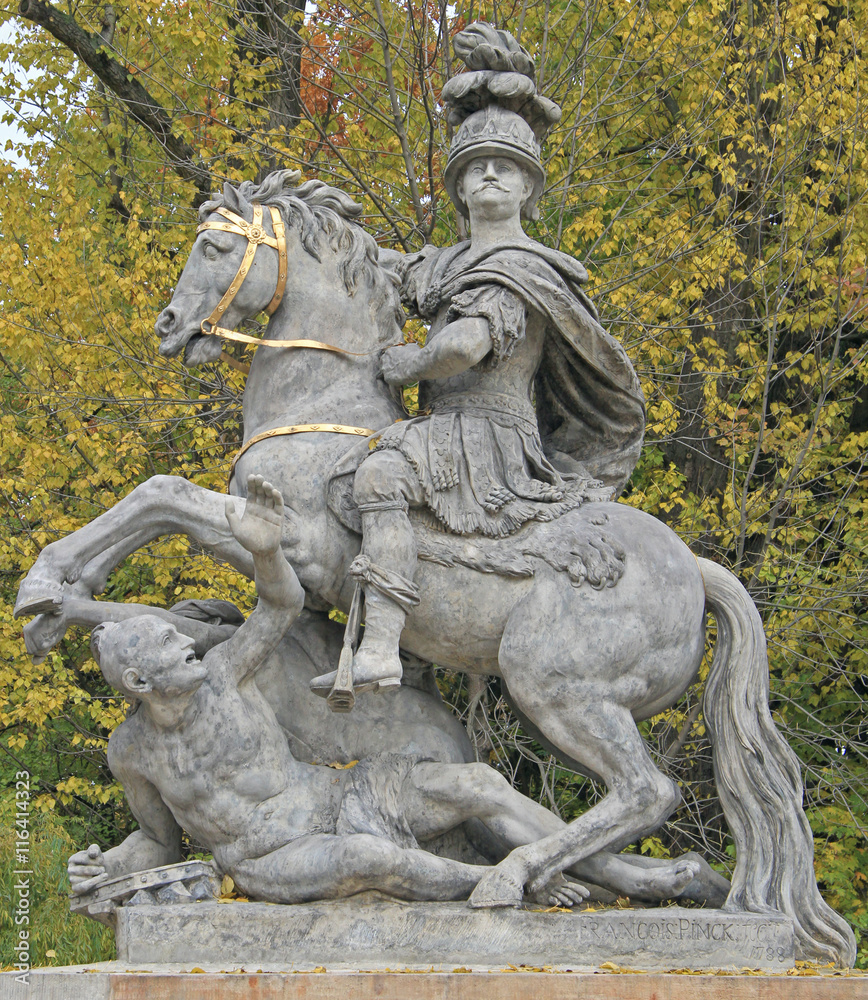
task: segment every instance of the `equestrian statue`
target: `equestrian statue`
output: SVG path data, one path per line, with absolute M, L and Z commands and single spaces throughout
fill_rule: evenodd
M 588 274 L 580 263 L 525 236 L 520 219 L 534 217 L 546 182 L 539 144 L 561 111 L 537 92 L 532 60 L 508 33 L 474 24 L 454 40 L 469 70 L 451 79 L 442 92 L 455 132 L 444 174 L 445 189 L 470 226 L 470 240 L 406 255 L 381 250 L 356 221 L 363 210 L 347 194 L 292 171 L 276 171 L 259 184 L 229 185 L 202 208 L 198 235 L 171 302 L 155 323 L 163 354 L 192 366 L 219 359 L 224 339 L 257 343 L 244 393 L 244 441 L 232 464 L 229 493 L 243 501 L 252 475 L 282 494 L 281 546 L 305 594 L 306 613 L 348 612 L 348 632 L 341 658 L 310 678 L 312 691 L 339 710 L 400 697 L 408 658 L 477 675 L 496 675 L 524 728 L 568 765 L 604 783 L 607 794 L 579 817 L 515 847 L 498 863 L 472 876 L 471 907 L 517 906 L 595 858 L 618 850 L 662 825 L 680 802 L 679 788 L 653 763 L 636 724 L 672 706 L 695 680 L 704 651 L 706 612 L 716 618 L 717 637 L 703 699 L 718 791 L 736 850 L 736 865 L 724 910 L 787 915 L 794 923 L 798 957 L 850 966 L 856 956 L 854 934 L 818 893 L 798 760 L 770 718 L 767 648 L 760 616 L 745 588 L 730 571 L 692 553 L 665 523 L 616 500 L 640 455 L 645 407 L 637 377 L 623 348 L 604 328 L 584 289 Z M 225 496 L 172 476 L 156 476 L 137 487 L 111 510 L 42 551 L 20 588 L 16 614 L 36 617 L 24 629 L 32 656 L 44 656 L 126 556 L 159 536 L 179 532 L 252 578 L 255 562 L 224 517 Z M 430 324 L 424 348 L 401 342 L 407 312 Z M 237 328 L 265 310 L 270 317 L 265 339 L 256 340 Z M 419 413 L 406 418 L 400 388 L 418 382 Z M 364 636 L 356 649 L 356 624 L 364 619 Z

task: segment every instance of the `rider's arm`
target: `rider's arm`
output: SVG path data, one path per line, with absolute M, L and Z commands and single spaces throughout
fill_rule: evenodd
M 443 328 L 420 352 L 422 360 L 418 374 L 419 378 L 430 379 L 445 378 L 458 374 L 471 368 L 482 360 L 492 349 L 488 320 L 480 316 L 458 318 Z
M 413 345 L 404 345 L 384 351 L 382 363 L 383 375 L 388 384 L 408 384 L 423 379 L 442 379 L 462 373 L 480 362 L 492 349 L 488 320 L 482 317 L 461 317 L 445 326 L 421 349 Z
M 424 348 L 420 349 L 415 345 L 405 345 L 385 350 L 382 362 L 383 377 L 388 384 L 406 385 L 421 379 L 443 379 L 462 373 L 487 358 L 495 365 L 510 356 L 516 343 L 524 336 L 527 316 L 527 305 L 517 294 L 505 287 L 495 284 L 481 284 L 452 296 L 445 326 L 430 337 Z

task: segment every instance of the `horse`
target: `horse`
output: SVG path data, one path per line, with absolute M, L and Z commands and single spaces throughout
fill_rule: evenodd
M 718 791 L 737 854 L 726 910 L 785 914 L 793 920 L 799 958 L 853 965 L 856 940 L 847 923 L 822 900 L 813 871 L 813 839 L 803 808 L 799 762 L 771 719 L 766 642 L 760 617 L 746 590 L 731 571 L 693 554 L 666 524 L 624 503 L 596 501 L 567 512 L 549 524 L 528 524 L 506 540 L 463 539 L 416 523 L 420 557 L 416 580 L 422 599 L 407 617 L 401 648 L 425 661 L 468 673 L 500 676 L 511 705 L 528 731 L 567 764 L 605 783 L 606 795 L 559 834 L 514 850 L 480 882 L 470 901 L 475 906 L 518 905 L 523 894 L 598 851 L 616 849 L 659 827 L 679 804 L 679 790 L 653 763 L 636 724 L 673 705 L 695 679 L 704 652 L 706 611 L 717 619 L 717 639 L 703 699 Z M 396 279 L 373 239 L 356 222 L 362 209 L 346 194 L 315 180 L 299 185 L 297 171 L 276 171 L 259 184 L 229 185 L 201 210 L 202 225 L 171 301 L 155 323 L 162 353 L 194 366 L 220 357 L 222 338 L 251 340 L 234 328 L 268 309 L 267 336 L 252 359 L 243 397 L 244 442 L 233 464 L 229 492 L 242 497 L 249 474 L 260 473 L 281 490 L 285 503 L 283 546 L 315 610 L 350 607 L 354 585 L 347 575 L 361 543 L 339 472 L 355 469 L 377 432 L 404 416 L 399 399 L 379 376 L 379 353 L 402 340 L 402 313 Z M 20 588 L 15 614 L 59 613 L 66 596 L 92 597 L 125 556 L 165 533 L 182 533 L 250 577 L 253 562 L 234 540 L 222 515 L 226 497 L 173 476 L 154 476 L 88 525 L 43 549 Z

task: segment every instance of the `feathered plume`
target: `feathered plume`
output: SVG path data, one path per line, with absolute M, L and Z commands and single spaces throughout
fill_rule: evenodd
M 493 103 L 522 116 L 529 124 L 538 140 L 542 139 L 549 128 L 561 119 L 561 110 L 558 105 L 538 94 L 535 82 L 535 66 L 528 52 L 509 33 L 482 22 L 475 22 L 454 37 L 453 42 L 455 54 L 463 60 L 469 71 L 452 78 L 443 88 L 442 97 L 448 108 L 448 121 L 456 127 L 470 115 Z

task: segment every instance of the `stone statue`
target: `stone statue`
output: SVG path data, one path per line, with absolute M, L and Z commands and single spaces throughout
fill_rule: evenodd
M 442 92 L 457 127 L 443 178 L 455 206 L 470 222 L 471 240 L 449 249 L 426 248 L 397 264 L 404 306 L 431 324 L 424 349 L 412 344 L 387 348 L 381 361 L 385 383 L 401 386 L 419 382 L 420 416 L 385 429 L 355 475 L 354 493 L 363 529 L 362 556 L 350 570 L 365 580 L 366 630 L 353 666 L 353 682 L 358 691 L 400 683 L 399 639 L 408 608 L 418 603 L 415 539 L 407 505 L 425 510 L 448 532 L 501 539 L 531 521 L 550 521 L 590 500 L 610 499 L 628 480 L 641 448 L 644 425 L 644 402 L 637 377 L 622 347 L 602 328 L 595 309 L 581 289 L 588 277 L 583 265 L 524 236 L 520 216 L 533 217 L 546 181 L 538 141 L 560 109 L 536 95 L 532 63 L 521 48 L 506 49 L 502 33 L 475 24 L 456 38 L 465 59 L 484 69 L 454 78 Z M 329 694 L 337 672 L 313 680 L 314 690 Z M 478 53 L 486 48 L 498 55 L 496 73 Z M 503 106 L 519 97 L 522 114 Z M 540 424 L 550 436 L 541 441 Z
M 680 791 L 653 763 L 635 724 L 673 704 L 695 679 L 704 649 L 706 609 L 715 615 L 719 632 L 703 703 L 722 807 L 736 846 L 736 864 L 727 909 L 788 915 L 794 922 L 800 957 L 851 965 L 856 951 L 852 931 L 821 899 L 813 871 L 813 838 L 803 811 L 798 761 L 775 727 L 768 708 L 768 667 L 761 619 L 748 594 L 731 572 L 691 553 L 665 524 L 611 498 L 628 476 L 642 437 L 642 405 L 623 351 L 602 329 L 581 290 L 581 266 L 524 238 L 514 209 L 531 210 L 543 179 L 517 116 L 539 130 L 555 112 L 537 93 L 518 45 L 498 31 L 506 55 L 491 57 L 495 42 L 460 41 L 473 70 L 456 78 L 450 100 L 463 120 L 447 183 L 475 227 L 471 244 L 380 263 L 375 241 L 355 223 L 362 209 L 343 192 L 280 170 L 258 184 L 229 185 L 201 210 L 202 225 L 171 303 L 156 321 L 162 352 L 194 365 L 220 357 L 222 339 L 258 342 L 244 395 L 244 442 L 233 463 L 229 491 L 243 498 L 250 474 L 261 474 L 283 494 L 282 546 L 313 612 L 358 609 L 357 586 L 366 588 L 372 632 L 379 606 L 389 620 L 380 631 L 384 671 L 357 656 L 357 682 L 394 689 L 399 672 L 391 649 L 399 632 L 402 649 L 420 660 L 475 674 L 496 674 L 526 730 L 571 766 L 605 783 L 607 795 L 565 828 L 516 849 L 480 879 L 472 895 L 475 906 L 516 906 L 577 865 L 659 827 L 676 807 Z M 20 586 L 16 614 L 37 617 L 26 627 L 43 652 L 63 633 L 65 605 L 92 599 L 125 556 L 163 534 L 177 531 L 251 577 L 255 562 L 225 522 L 225 496 L 169 475 L 149 479 L 94 522 L 45 548 Z M 401 342 L 402 298 L 432 322 L 431 348 L 382 352 Z M 397 384 L 421 375 L 428 417 L 393 427 L 404 413 L 384 375 Z M 257 341 L 236 328 L 264 310 L 271 315 L 265 339 Z M 401 524 L 405 546 L 390 546 L 376 519 Z M 477 128 L 491 132 L 491 149 L 483 149 Z M 345 690 L 344 709 L 354 698 L 352 678 Z
M 374 888 L 405 899 L 465 899 L 489 868 L 436 856 L 418 847 L 470 819 L 479 819 L 502 846 L 502 853 L 565 828 L 564 822 L 514 789 L 488 765 L 443 763 L 415 754 L 380 753 L 340 771 L 296 761 L 272 708 L 255 682 L 256 674 L 301 611 L 304 593 L 280 549 L 283 509 L 281 493 L 260 477 L 251 476 L 242 519 L 228 500 L 226 516 L 235 539 L 253 556 L 259 604 L 248 620 L 198 659 L 194 639 L 181 633 L 165 618 L 149 614 L 98 625 L 91 642 L 106 680 L 135 703 L 135 710 L 110 737 L 107 756 L 141 828 L 104 854 L 95 845 L 72 856 L 68 867 L 74 892 L 92 888 L 99 875 L 114 878 L 180 863 L 182 830 L 213 853 L 216 866 L 251 898 L 286 903 L 335 898 Z M 582 868 L 597 881 L 624 892 L 640 884 L 643 891 L 672 896 L 679 893 L 701 872 L 699 862 L 690 859 L 644 871 L 618 856 L 600 856 Z M 542 888 L 534 902 L 569 907 L 585 898 L 587 889 L 558 877 Z
M 346 763 L 378 752 L 421 753 L 437 761 L 461 763 L 475 759 L 465 729 L 442 700 L 427 666 L 409 656 L 404 676 L 408 682 L 388 699 L 363 699 L 351 714 L 333 715 L 323 700 L 311 693 L 310 680 L 339 658 L 344 629 L 324 613 L 304 609 L 293 622 L 293 626 L 255 672 L 256 684 L 273 710 L 295 756 L 309 763 Z M 168 610 L 148 605 L 67 597 L 58 615 L 40 615 L 24 630 L 29 653 L 37 662 L 44 657 L 47 642 L 56 641 L 57 630 L 77 625 L 92 629 L 106 622 L 123 622 L 144 615 L 157 616 L 194 642 L 195 655 L 201 659 L 210 649 L 231 637 L 245 620 L 240 610 L 229 601 L 209 598 L 183 601 Z

